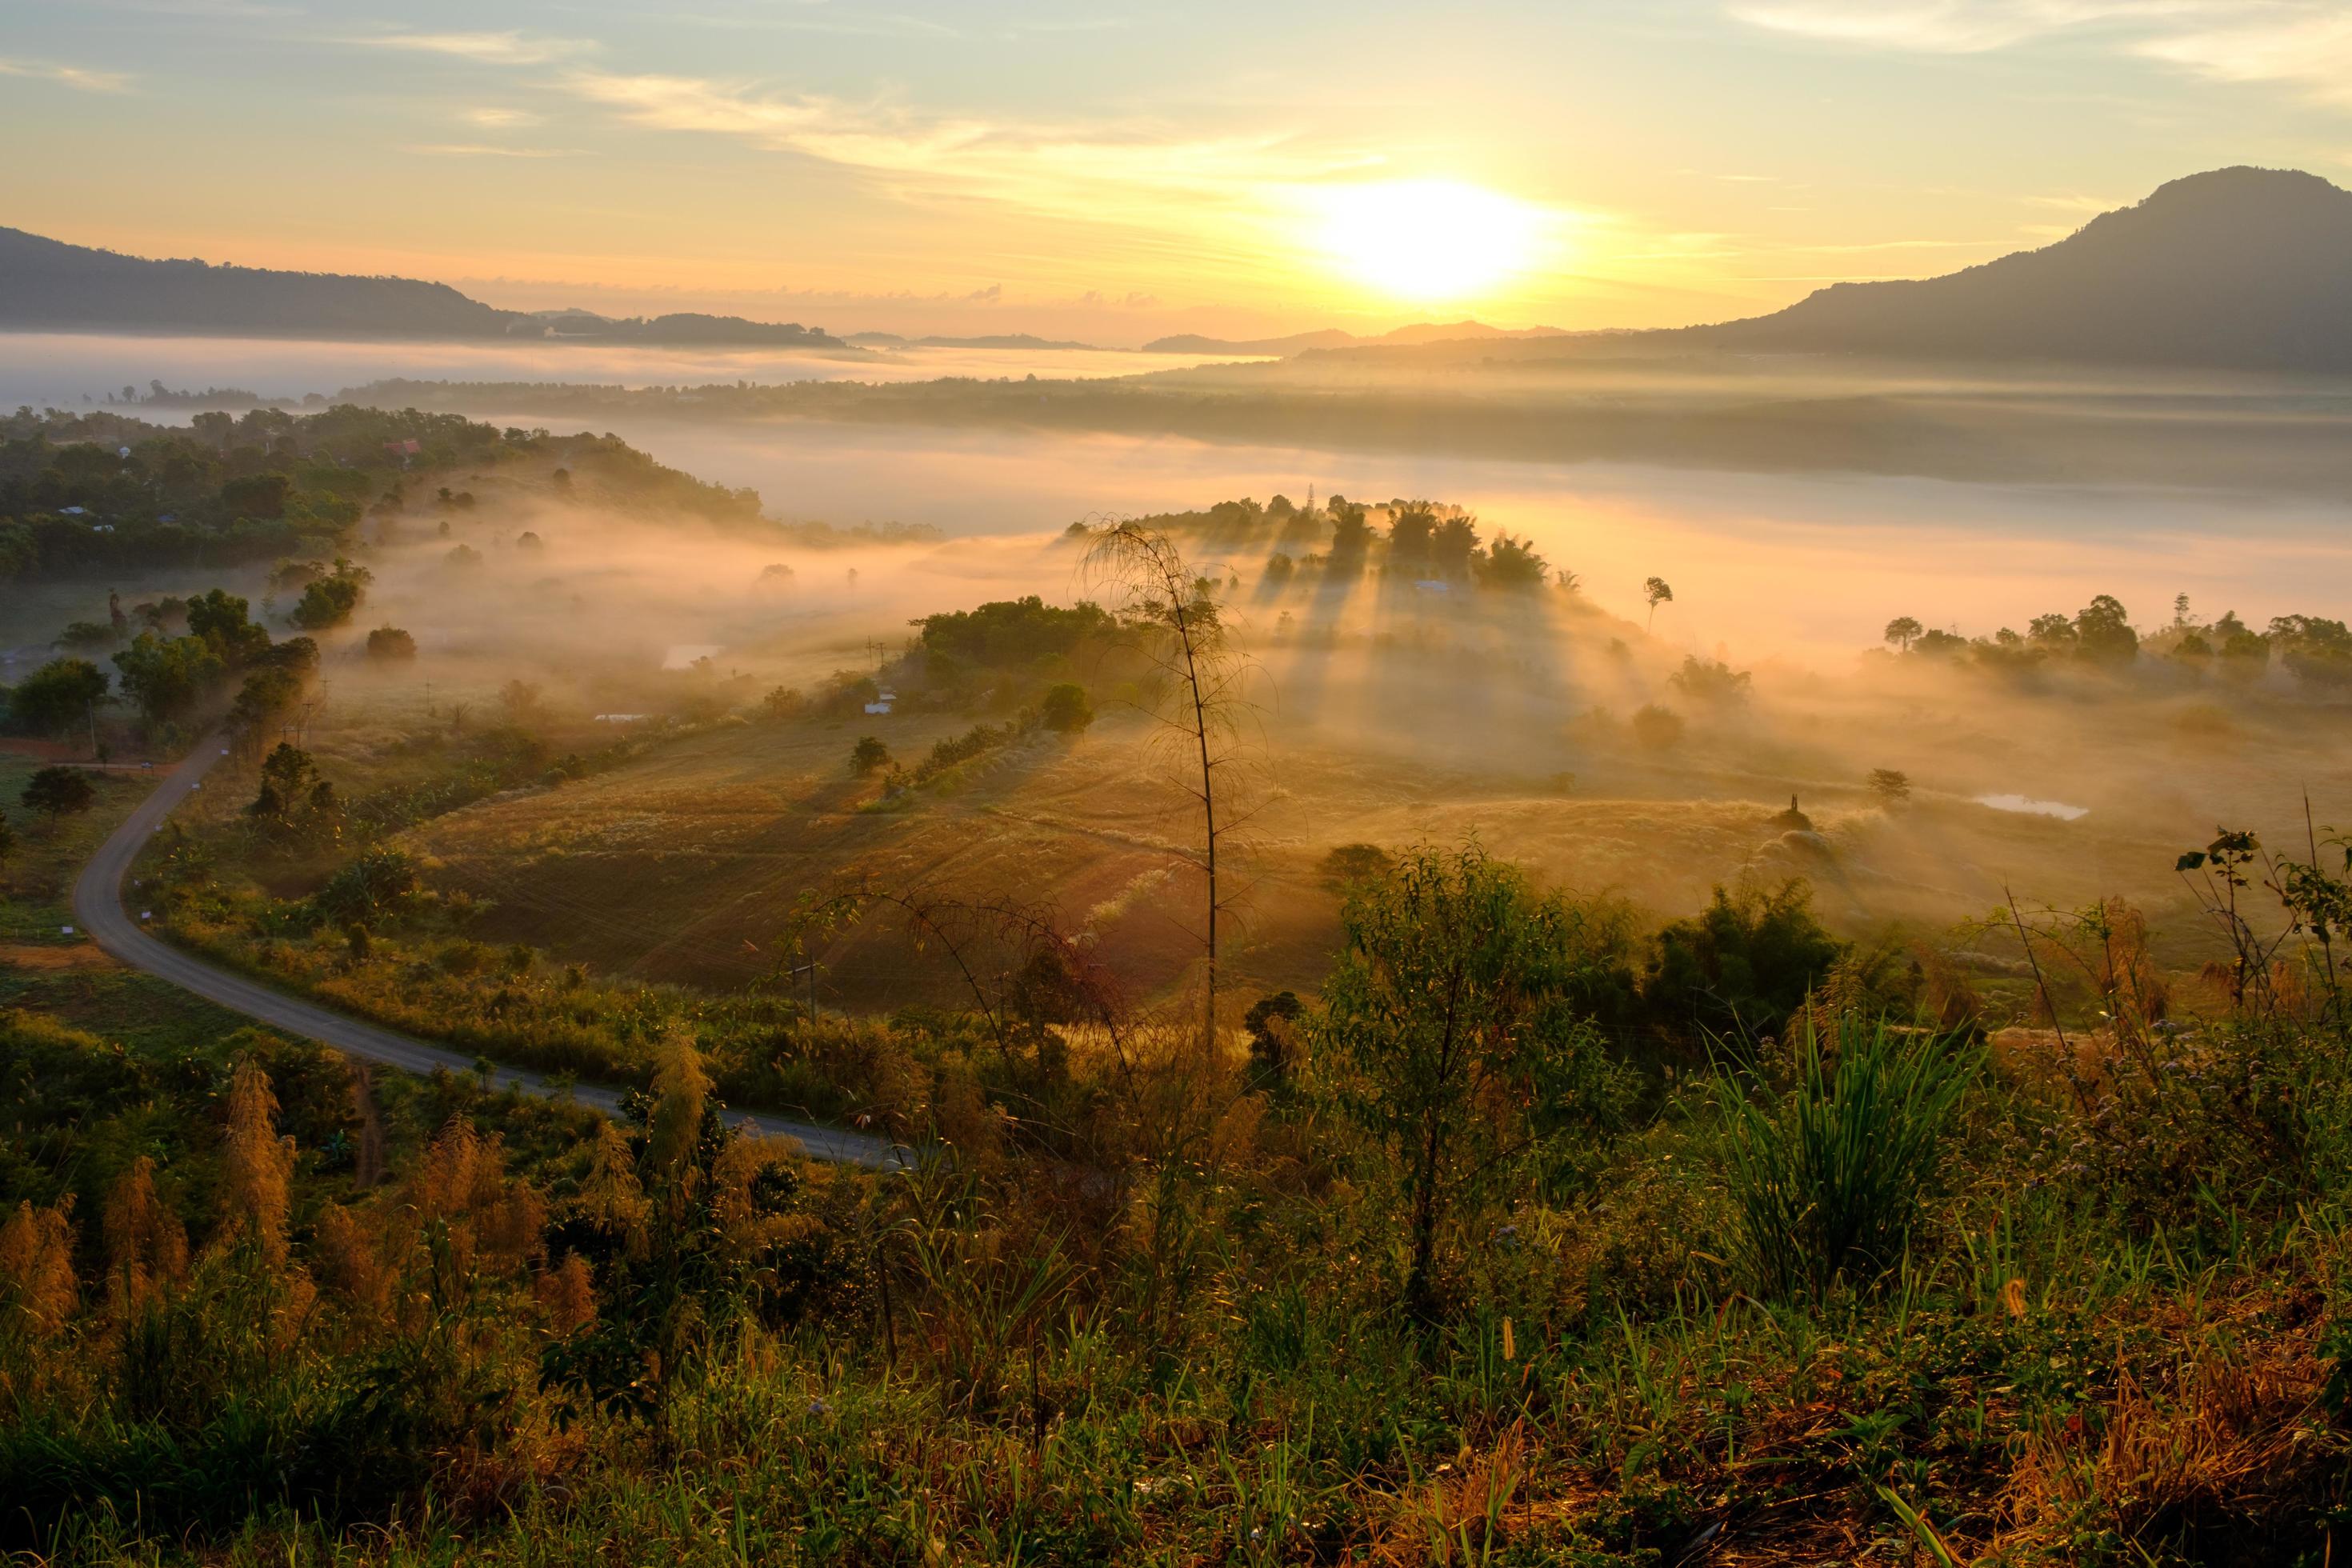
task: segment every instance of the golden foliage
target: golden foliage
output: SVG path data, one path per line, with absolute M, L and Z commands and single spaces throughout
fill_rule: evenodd
M 703 1110 L 711 1084 L 691 1037 L 681 1030 L 669 1034 L 657 1058 L 652 1086 L 656 1104 L 649 1125 L 648 1158 L 652 1170 L 682 1184 L 690 1176 L 692 1153 L 699 1133 Z
M 568 1335 L 595 1318 L 596 1306 L 590 1269 L 577 1253 L 567 1253 L 559 1266 L 538 1276 L 533 1282 L 533 1293 L 548 1315 L 551 1326 L 558 1336 Z
M 469 1272 L 478 1265 L 511 1276 L 543 1251 L 544 1204 L 530 1184 L 508 1178 L 501 1139 L 483 1139 L 464 1117 L 457 1117 L 443 1129 L 412 1174 L 404 1194 L 405 1207 L 418 1224 L 444 1223 L 459 1272 Z
M 221 1226 L 215 1244 L 224 1248 L 249 1240 L 274 1268 L 286 1263 L 290 1182 L 296 1155 L 291 1140 L 278 1137 L 274 1123 L 278 1107 L 268 1076 L 257 1063 L 247 1058 L 236 1068 L 230 1089 L 220 1186 Z
M 176 1215 L 158 1198 L 153 1179 L 154 1161 L 141 1155 L 119 1179 L 108 1197 L 103 1216 L 110 1267 L 110 1289 L 117 1314 L 129 1315 L 156 1300 L 163 1290 L 184 1278 L 188 1261 L 188 1246 L 184 1229 Z
M 310 1255 L 314 1271 L 329 1288 L 350 1306 L 355 1316 L 372 1323 L 383 1322 L 391 1300 L 393 1275 L 383 1260 L 383 1239 L 350 1209 L 339 1205 L 329 1205 L 320 1216 Z
M 23 1201 L 0 1231 L 0 1300 L 10 1314 L 39 1338 L 54 1334 L 72 1313 L 79 1300 L 78 1282 L 72 1268 L 73 1230 L 70 1219 L 71 1196 L 58 1205 L 37 1209 Z
M 583 1216 L 623 1236 L 631 1257 L 643 1257 L 646 1248 L 651 1206 L 635 1174 L 634 1158 L 619 1128 L 608 1121 L 599 1122 L 590 1171 L 580 1190 L 575 1209 Z

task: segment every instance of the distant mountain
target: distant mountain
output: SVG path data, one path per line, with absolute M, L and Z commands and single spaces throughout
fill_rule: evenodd
M 1616 334 L 1612 346 L 1651 343 L 1748 352 L 1805 352 L 1936 359 L 2013 360 L 2352 374 L 2352 194 L 2308 173 L 2234 167 L 2170 181 L 2136 205 L 2101 215 L 2066 240 L 1925 280 L 1836 284 L 1770 316 L 1664 333 Z
M 849 334 L 845 341 L 855 345 L 873 347 L 926 347 L 1036 351 L 1080 351 L 1101 352 L 1095 345 L 1080 342 L 1050 340 L 1027 333 L 996 334 L 961 337 L 932 335 L 911 339 L 886 331 L 865 331 Z
M 0 329 L 125 331 L 188 333 L 231 331 L 274 335 L 459 340 L 524 337 L 664 344 L 847 347 L 820 329 L 689 313 L 614 320 L 580 310 L 536 314 L 501 310 L 471 299 L 445 285 L 401 278 L 308 273 L 210 264 L 201 260 L 149 260 L 60 242 L 15 229 L 0 228 Z
M 1144 344 L 1143 353 L 1287 356 L 1309 351 L 1381 346 L 1416 346 L 1431 342 L 1505 338 L 1532 338 L 1562 335 L 1558 328 L 1503 329 L 1471 321 L 1447 324 L 1423 323 L 1405 326 L 1380 335 L 1360 335 L 1335 328 L 1255 340 L 1224 340 L 1192 334 L 1164 337 Z

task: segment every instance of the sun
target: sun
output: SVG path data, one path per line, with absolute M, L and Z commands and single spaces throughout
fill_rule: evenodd
M 1386 295 L 1421 302 L 1460 300 L 1481 294 L 1534 264 L 1545 237 L 1546 221 L 1541 210 L 1517 199 L 1472 184 L 1446 179 L 1414 179 L 1320 187 L 1308 196 L 1320 223 L 1317 239 L 1336 269 Z

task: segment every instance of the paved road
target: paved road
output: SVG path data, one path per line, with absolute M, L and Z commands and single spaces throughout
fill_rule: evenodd
M 284 1032 L 318 1041 L 350 1055 L 423 1074 L 440 1067 L 470 1076 L 473 1061 L 457 1053 L 278 992 L 242 975 L 214 966 L 147 933 L 121 901 L 123 884 L 132 859 L 143 843 L 224 754 L 217 739 L 206 739 L 172 772 L 102 845 L 76 881 L 71 902 L 78 921 L 103 950 L 121 962 Z M 882 1168 L 899 1162 L 905 1153 L 886 1141 L 835 1128 L 761 1115 L 742 1116 L 761 1133 L 793 1137 L 813 1158 Z M 499 1067 L 492 1079 L 497 1085 L 540 1096 L 556 1092 L 537 1074 Z M 582 1084 L 570 1090 L 572 1099 L 611 1114 L 618 1112 L 618 1094 L 614 1090 Z

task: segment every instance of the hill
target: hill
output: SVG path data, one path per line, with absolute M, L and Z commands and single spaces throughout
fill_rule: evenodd
M 2137 205 L 2101 215 L 2065 240 L 1934 279 L 1833 284 L 1774 314 L 1707 326 L 1644 332 L 1583 333 L 1538 344 L 1490 345 L 1477 350 L 1478 357 L 1518 362 L 1691 352 L 1839 354 L 1894 359 L 2039 362 L 2352 374 L 2352 194 L 2308 173 L 2234 167 L 2173 180 Z
M 32 331 L 84 330 L 460 340 L 519 337 L 673 344 L 730 344 L 846 348 L 821 329 L 697 314 L 614 319 L 579 310 L 537 314 L 502 310 L 474 300 L 446 285 L 404 278 L 300 272 L 213 264 L 198 259 L 149 259 L 61 242 L 11 228 L 0 228 L 0 328 Z

